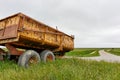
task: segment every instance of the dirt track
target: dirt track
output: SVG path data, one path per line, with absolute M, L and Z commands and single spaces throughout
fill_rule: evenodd
M 66 56 L 62 57 L 65 58 L 75 58 L 79 59 L 92 60 L 100 61 L 113 62 L 120 62 L 120 56 L 117 56 L 104 51 L 105 50 L 100 50 L 99 52 L 100 56 L 96 57 L 78 57 Z

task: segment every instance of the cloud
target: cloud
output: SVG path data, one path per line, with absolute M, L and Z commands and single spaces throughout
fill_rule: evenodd
M 119 43 L 120 41 L 120 37 L 119 39 L 120 33 L 120 4 L 119 6 L 120 2 L 119 0 L 37 0 L 35 1 L 31 0 L 27 1 L 23 0 L 0 0 L 0 7 L 1 5 L 0 14 L 0 18 L 3 18 L 10 15 L 15 13 L 22 12 L 33 18 L 42 22 L 54 28 L 58 25 L 58 29 L 68 34 L 74 34 L 75 36 L 75 47 L 96 47 L 94 46 L 100 47 L 98 46 L 109 47 L 110 45 L 114 47 L 116 47 L 114 46 L 120 47 Z

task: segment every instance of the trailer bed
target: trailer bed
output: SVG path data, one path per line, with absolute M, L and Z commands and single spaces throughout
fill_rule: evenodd
M 61 52 L 66 52 L 72 50 L 73 50 L 74 46 L 74 37 L 72 36 L 70 36 L 62 32 L 47 25 L 33 19 L 21 13 L 20 13 L 13 15 L 6 18 L 0 20 L 0 45 L 10 44 L 16 47 L 26 49 L 37 49 L 41 50 L 48 49 L 52 51 Z

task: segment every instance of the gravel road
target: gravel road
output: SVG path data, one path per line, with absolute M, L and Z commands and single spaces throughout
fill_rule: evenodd
M 96 57 L 78 57 L 66 56 L 62 57 L 65 58 L 74 58 L 87 60 L 91 60 L 100 61 L 113 62 L 119 62 L 120 64 L 120 56 L 114 55 L 104 51 L 105 50 L 100 50 L 99 52 L 100 56 Z

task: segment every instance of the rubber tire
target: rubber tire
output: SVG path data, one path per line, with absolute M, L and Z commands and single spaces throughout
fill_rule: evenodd
M 48 61 L 46 59 L 48 55 L 51 55 L 52 57 L 52 61 L 55 61 L 55 57 L 53 53 L 54 52 L 52 52 L 49 50 L 45 50 L 41 52 L 40 55 L 42 61 L 46 63 Z
M 36 56 L 38 60 L 39 63 L 40 61 L 41 60 L 39 55 L 36 51 L 32 50 L 28 50 L 22 54 L 19 58 L 18 61 L 18 65 L 23 67 L 27 67 L 25 68 L 29 67 L 28 63 L 29 59 L 33 56 Z

